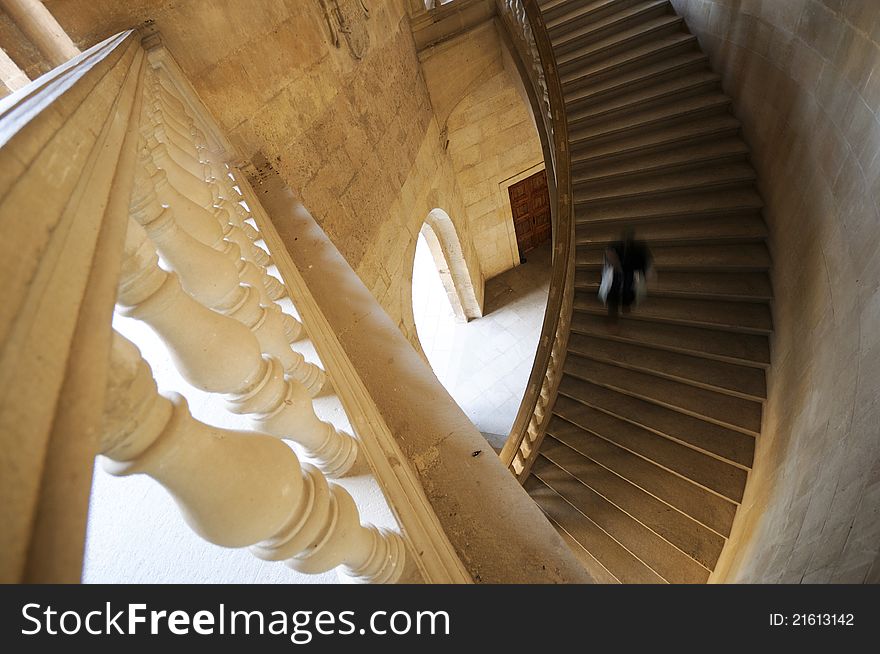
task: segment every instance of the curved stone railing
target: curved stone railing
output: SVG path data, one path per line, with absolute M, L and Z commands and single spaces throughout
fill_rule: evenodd
M 249 547 L 255 555 L 312 574 L 339 568 L 349 579 L 381 583 L 401 581 L 469 582 L 470 578 L 426 503 L 413 511 L 420 488 L 409 468 L 374 473 L 400 523 L 399 533 L 362 525 L 356 499 L 328 478 L 364 473 L 362 440 L 317 417 L 312 400 L 326 385 L 328 374 L 290 346 L 302 333 L 321 341 L 324 322 L 312 311 L 305 326 L 275 303 L 287 294 L 287 286 L 266 271 L 274 259 L 257 243 L 277 242 L 271 222 L 255 217 L 260 204 L 236 163 L 239 158 L 156 34 L 127 31 L 97 45 L 0 101 L 0 222 L 4 227 L 3 257 L 10 266 L 0 323 L 0 436 L 6 455 L 0 466 L 0 581 L 77 581 L 80 575 L 92 465 L 98 453 L 111 474 L 146 473 L 173 494 L 187 523 L 205 540 L 227 547 Z M 150 368 L 136 347 L 110 327 L 114 313 L 143 321 L 164 343 L 180 376 L 196 389 L 221 396 L 230 412 L 247 417 L 253 430 L 237 431 L 209 426 L 193 418 L 180 394 L 159 395 Z M 328 371 L 335 387 L 350 387 L 344 361 L 334 360 L 339 372 Z M 405 459 L 393 442 L 385 444 L 387 459 Z M 306 288 L 298 287 L 295 303 L 313 304 Z
M 529 84 L 528 90 L 542 136 L 548 179 L 551 183 L 551 207 L 553 222 L 553 264 L 546 310 L 537 352 L 524 397 L 507 441 L 501 453 L 502 460 L 521 482 L 526 478 L 536 455 L 550 418 L 550 408 L 560 383 L 567 345 L 572 309 L 575 270 L 574 225 L 567 126 L 562 92 L 550 41 L 536 0 L 497 0 L 498 9 L 520 61 L 518 66 Z

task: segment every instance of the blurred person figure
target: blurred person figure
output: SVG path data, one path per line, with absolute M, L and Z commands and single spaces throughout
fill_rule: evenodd
M 605 264 L 599 295 L 608 308 L 608 323 L 616 327 L 621 307 L 624 313 L 628 313 L 632 307 L 645 293 L 646 278 L 653 276 L 651 252 L 643 241 L 636 240 L 634 228 L 629 227 L 623 232 L 620 240 L 610 245 L 605 252 Z

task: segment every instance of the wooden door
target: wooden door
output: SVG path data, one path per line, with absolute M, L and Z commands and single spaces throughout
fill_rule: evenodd
M 509 187 L 509 193 L 518 248 L 521 260 L 527 252 L 550 239 L 551 231 L 551 223 L 550 204 L 547 183 L 546 172 L 543 170 Z

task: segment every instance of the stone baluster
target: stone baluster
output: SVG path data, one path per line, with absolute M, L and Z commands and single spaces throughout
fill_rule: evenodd
M 203 220 L 216 228 L 208 244 L 201 242 L 178 225 L 174 208 L 160 204 L 147 168 L 140 168 L 136 174 L 130 209 L 132 217 L 145 229 L 164 259 L 178 275 L 184 289 L 197 300 L 206 306 L 238 320 L 250 328 L 257 338 L 263 352 L 275 357 L 281 362 L 285 372 L 295 381 L 304 385 L 309 395 L 313 397 L 319 393 L 326 380 L 324 371 L 305 360 L 301 354 L 291 349 L 283 324 L 282 314 L 277 306 L 263 307 L 253 288 L 240 286 L 240 272 L 236 265 L 242 263 L 235 246 L 222 240 L 218 223 L 211 219 Z M 223 252 L 210 246 L 222 243 L 228 247 Z M 207 232 L 208 224 L 202 229 Z M 260 284 L 257 277 L 253 282 Z
M 245 236 L 252 240 L 259 240 L 259 233 L 244 222 L 249 216 L 239 202 L 242 198 L 241 194 L 233 188 L 228 167 L 222 162 L 213 161 L 210 152 L 200 147 L 190 138 L 163 124 L 154 124 L 144 132 L 151 147 L 155 147 L 156 141 L 165 144 L 168 153 L 178 165 L 200 179 L 204 178 L 217 186 L 214 190 L 215 204 L 228 212 L 228 223 L 245 232 Z M 264 267 L 272 264 L 268 254 L 260 248 L 241 242 L 243 256 Z M 178 118 L 182 120 L 193 121 L 178 100 L 179 111 Z M 157 82 L 152 93 L 159 93 L 155 89 L 161 87 Z
M 207 152 L 207 148 L 202 143 L 202 138 L 197 134 L 191 132 L 198 128 L 184 126 L 177 120 L 173 118 L 171 113 L 160 104 L 147 102 L 145 116 L 153 125 L 161 125 L 166 128 L 166 132 L 169 137 L 175 139 L 179 145 L 186 143 L 192 143 L 201 155 Z M 145 93 L 149 94 L 148 88 Z
M 263 240 L 261 233 L 252 225 L 244 221 L 251 217 L 245 213 L 245 216 L 242 216 L 239 225 L 245 233 L 252 241 L 256 241 Z
M 267 268 L 274 263 L 270 255 L 253 241 L 260 238 L 259 233 L 244 221 L 227 200 L 221 199 L 221 208 L 225 208 L 229 221 L 229 225 L 227 238 L 236 241 L 243 253 L 248 253 L 247 259 L 251 261 L 261 268 Z M 286 295 L 286 288 L 276 278 L 275 282 L 282 288 L 279 289 L 268 280 L 264 280 L 270 297 L 275 301 Z M 252 234 L 256 234 L 257 238 L 255 240 Z M 282 294 L 276 296 L 278 292 Z M 249 231 L 252 235 L 248 235 Z
M 162 205 L 172 207 L 176 220 L 182 229 L 201 242 L 213 248 L 220 250 L 226 250 L 227 246 L 223 242 L 223 232 L 216 214 L 195 203 L 191 199 L 179 192 L 175 186 L 169 182 L 166 171 L 156 167 L 145 149 L 139 162 L 140 168 L 138 173 L 144 175 L 154 190 Z
M 194 156 L 175 143 L 174 139 L 168 137 L 164 124 L 150 127 L 144 132 L 144 140 L 148 149 L 152 150 L 161 143 L 169 156 L 173 159 L 176 164 L 204 183 L 213 184 L 212 173 L 209 167 Z M 213 197 L 219 197 L 221 189 L 217 188 L 212 194 Z
M 288 294 L 282 283 L 266 271 L 266 266 L 272 264 L 265 252 L 250 241 L 238 223 L 244 225 L 243 219 L 236 220 L 244 211 L 237 201 L 241 196 L 232 187 L 225 164 L 211 164 L 206 150 L 200 148 L 196 142 L 178 133 L 174 136 L 174 130 L 153 124 L 143 128 L 148 149 L 160 159 L 159 165 L 169 169 L 173 175 L 179 175 L 179 168 L 210 185 L 215 216 L 222 225 L 224 236 L 227 240 L 237 243 L 244 259 L 254 264 L 261 276 L 263 302 L 266 307 Z M 193 119 L 188 115 L 182 102 L 176 99 L 177 105 L 162 113 L 162 117 L 174 115 L 180 122 L 194 125 Z M 285 328 L 291 343 L 301 335 L 301 326 L 285 314 Z M 168 93 L 155 78 L 154 83 L 148 86 L 148 96 L 156 103 Z M 181 181 L 185 187 L 192 182 L 190 177 L 184 175 Z M 203 197 L 196 202 L 205 202 Z
M 215 187 L 204 179 L 200 179 L 178 164 L 170 155 L 166 145 L 155 141 L 152 146 L 145 146 L 146 151 L 152 159 L 156 166 L 166 171 L 169 181 L 183 194 L 195 203 L 208 210 L 213 210 L 216 198 L 214 191 Z
M 178 92 L 174 82 L 170 81 L 165 72 L 160 69 L 155 69 L 150 79 L 150 88 L 158 94 L 167 106 L 171 107 L 175 111 L 182 117 L 186 117 L 191 124 L 195 127 L 195 122 L 189 114 L 188 110 L 184 102 L 178 96 Z
M 251 241 L 250 251 L 256 264 L 265 267 L 273 264 L 270 255 L 252 242 L 263 238 L 252 225 L 245 222 L 250 217 L 248 213 L 240 203 L 243 199 L 241 193 L 234 188 L 230 171 L 226 165 L 208 162 L 214 180 L 220 188 L 220 206 L 227 209 L 230 224 L 242 232 L 245 237 Z M 282 295 L 273 298 L 275 301 L 286 294 L 286 290 L 281 284 Z
M 234 186 L 240 184 L 235 178 L 232 170 L 227 169 L 227 174 L 232 182 L 235 195 L 233 203 L 240 208 L 236 213 L 236 225 L 240 227 L 251 240 L 256 241 L 262 240 L 262 236 L 258 230 L 253 226 L 245 221 L 252 217 L 247 209 L 240 204 L 245 201 L 244 197 L 240 192 L 235 190 Z
M 245 222 L 249 215 L 239 203 L 242 197 L 233 187 L 226 164 L 212 162 L 208 151 L 197 148 L 193 142 L 163 125 L 152 125 L 145 130 L 145 136 L 149 147 L 155 147 L 157 142 L 165 144 L 169 154 L 177 164 L 193 175 L 217 185 L 214 195 L 216 205 L 226 212 L 225 219 L 232 233 L 226 237 L 237 241 L 245 258 L 264 268 L 272 263 L 267 252 L 247 241 L 260 240 L 259 232 Z M 273 300 L 281 299 L 286 292 L 280 282 L 265 280 Z M 234 230 L 241 230 L 242 234 L 238 235 Z
M 248 238 L 254 241 L 262 240 L 262 236 L 258 230 L 253 226 L 245 221 L 252 217 L 242 204 L 245 200 L 243 194 L 235 187 L 240 183 L 235 178 L 233 171 L 226 167 L 223 176 L 229 183 L 230 194 L 234 194 L 234 198 L 231 203 L 236 207 L 236 211 L 231 214 L 234 224 L 240 228 Z M 270 262 L 265 265 L 271 265 Z M 262 251 L 262 248 L 257 248 Z
M 176 131 L 194 141 L 199 148 L 207 149 L 207 139 L 204 134 L 195 124 L 191 117 L 187 114 L 184 105 L 178 101 L 178 105 L 171 104 L 162 94 L 155 94 L 156 86 L 147 85 L 146 89 L 150 94 L 147 98 L 147 110 L 150 116 L 160 121 L 169 123 Z
M 194 230 L 191 234 L 200 236 L 214 248 L 224 237 L 233 242 L 240 243 L 239 251 L 249 252 L 254 245 L 230 222 L 229 213 L 224 207 L 215 207 L 210 183 L 206 180 L 200 181 L 190 172 L 183 168 L 169 155 L 165 145 L 150 139 L 142 154 L 143 163 L 150 171 L 152 176 L 162 178 L 153 172 L 154 168 L 163 171 L 164 179 L 157 179 L 157 185 L 161 185 L 162 202 L 181 207 L 180 215 L 186 225 L 194 225 Z M 257 265 L 253 258 L 245 255 L 245 261 L 239 266 L 243 281 L 253 285 L 259 292 L 263 306 L 281 312 L 273 300 L 284 296 L 276 288 L 282 284 L 267 273 L 264 267 Z M 288 342 L 296 341 L 302 334 L 302 325 L 290 315 L 281 313 Z M 208 226 L 208 220 L 219 226 L 220 231 Z
M 251 225 L 244 221 L 251 217 L 241 204 L 242 196 L 232 188 L 232 181 L 227 168 L 225 176 L 221 173 L 221 177 L 226 179 L 226 190 L 223 190 L 225 184 L 221 184 L 221 195 L 220 206 L 226 208 L 229 224 L 230 237 L 235 239 L 243 251 L 248 251 L 252 254 L 249 259 L 262 268 L 266 268 L 274 263 L 270 255 L 254 242 L 262 239 L 260 233 Z M 274 301 L 279 300 L 287 295 L 287 289 L 283 284 L 267 273 L 268 279 L 264 279 L 269 297 Z M 226 199 L 232 197 L 231 201 Z
M 184 291 L 176 274 L 160 269 L 155 249 L 140 224 L 131 219 L 127 234 L 116 309 L 122 314 L 142 320 L 163 339 L 180 374 L 193 386 L 206 391 L 225 394 L 228 408 L 235 413 L 248 415 L 260 429 L 281 438 L 292 439 L 302 446 L 306 454 L 327 474 L 341 476 L 354 466 L 358 450 L 355 439 L 316 417 L 309 394 L 303 385 L 285 377 L 282 363 L 275 357 L 263 357 L 258 337 L 242 322 L 205 307 Z M 245 296 L 239 306 L 230 307 L 229 311 L 252 311 L 256 305 Z
M 239 203 L 244 199 L 242 195 L 232 187 L 231 171 L 227 170 L 226 178 L 230 180 L 229 188 L 231 193 L 235 193 L 237 200 L 234 205 L 240 210 L 235 213 L 230 212 L 231 220 L 234 223 L 246 234 L 250 232 L 249 237 L 253 240 L 261 240 L 262 238 L 259 232 L 253 227 L 244 221 L 250 216 Z M 288 295 L 286 287 L 271 276 L 268 277 L 278 283 L 270 282 L 267 286 L 267 293 L 272 300 L 279 300 Z M 263 250 L 254 244 L 253 248 L 263 253 Z M 271 265 L 271 259 L 264 264 Z
M 167 172 L 154 164 L 147 148 L 142 152 L 141 165 L 146 168 L 161 201 L 165 204 L 174 207 L 179 225 L 197 239 L 215 248 L 222 249 L 221 241 L 225 238 L 239 245 L 243 252 L 245 247 L 252 248 L 255 247 L 240 230 L 228 226 L 233 222 L 230 216 L 229 203 L 222 198 L 219 205 L 212 207 L 212 211 L 200 205 L 178 191 L 174 185 L 169 183 Z M 256 263 L 256 258 L 244 255 L 243 257 Z M 262 249 L 256 248 L 266 256 Z M 264 285 L 269 285 L 264 279 Z
M 160 483 L 173 496 L 189 526 L 204 539 L 221 546 L 236 548 L 250 546 L 253 554 L 266 560 L 283 561 L 290 567 L 305 573 L 320 573 L 342 566 L 341 571 L 356 580 L 371 583 L 395 583 L 403 573 L 407 557 L 404 543 L 398 534 L 360 523 L 359 513 L 351 496 L 342 487 L 328 482 L 318 470 L 308 465 L 301 466 L 296 454 L 281 441 L 260 433 L 225 430 L 201 423 L 191 416 L 185 399 L 178 394 L 159 395 L 149 367 L 133 344 L 115 333 L 100 450 L 105 457 L 104 468 L 113 475 L 146 474 Z

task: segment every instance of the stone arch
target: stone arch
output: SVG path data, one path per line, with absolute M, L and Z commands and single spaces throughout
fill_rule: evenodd
M 435 208 L 429 213 L 420 230 L 428 245 L 456 318 L 461 321 L 466 321 L 483 316 L 476 295 L 473 281 L 464 256 L 463 249 L 453 222 L 447 213 L 441 209 Z

